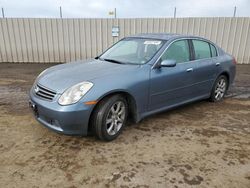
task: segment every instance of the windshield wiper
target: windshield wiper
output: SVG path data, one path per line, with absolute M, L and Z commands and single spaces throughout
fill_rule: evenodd
M 103 59 L 103 60 L 114 63 L 121 64 L 127 64 L 125 63 L 117 60 L 111 59 L 105 59 L 107 58 Z

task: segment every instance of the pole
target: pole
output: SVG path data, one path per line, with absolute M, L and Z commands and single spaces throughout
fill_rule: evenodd
M 62 7 L 60 5 L 60 18 L 62 18 Z
M 114 14 L 115 20 L 117 18 L 116 11 L 116 7 L 114 10 Z
M 2 17 L 5 18 L 4 9 L 5 8 L 1 8 L 2 13 Z
M 234 10 L 233 17 L 236 17 L 236 13 L 237 7 L 235 5 Z
M 176 18 L 176 7 L 174 7 L 174 18 Z

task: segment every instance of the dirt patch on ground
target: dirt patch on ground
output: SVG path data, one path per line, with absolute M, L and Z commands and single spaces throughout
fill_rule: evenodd
M 108 143 L 101 142 L 92 137 L 75 137 L 56 134 L 45 128 L 35 121 L 28 108 L 28 92 L 36 76 L 43 70 L 52 65 L 44 64 L 0 64 L 0 163 L 0 187 L 124 187 L 225 187 L 250 188 L 250 66 L 242 65 L 237 67 L 237 77 L 234 85 L 230 90 L 227 97 L 223 102 L 216 104 L 203 101 L 195 103 L 170 111 L 151 116 L 138 123 L 126 127 L 122 135 L 115 141 Z

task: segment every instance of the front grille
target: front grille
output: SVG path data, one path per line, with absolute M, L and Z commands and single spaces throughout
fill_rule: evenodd
M 36 95 L 42 98 L 47 100 L 52 101 L 56 94 L 56 92 L 44 87 L 45 86 L 42 86 L 38 84 L 37 84 L 34 89 Z

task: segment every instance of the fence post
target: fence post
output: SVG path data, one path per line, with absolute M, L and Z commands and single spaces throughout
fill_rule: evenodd
M 1 9 L 2 13 L 2 17 L 5 18 L 4 10 L 3 6 Z
M 234 10 L 233 17 L 236 17 L 236 11 L 237 7 L 235 5 Z
M 62 18 L 62 7 L 60 5 L 60 18 Z
M 174 18 L 176 18 L 176 7 L 174 7 Z

